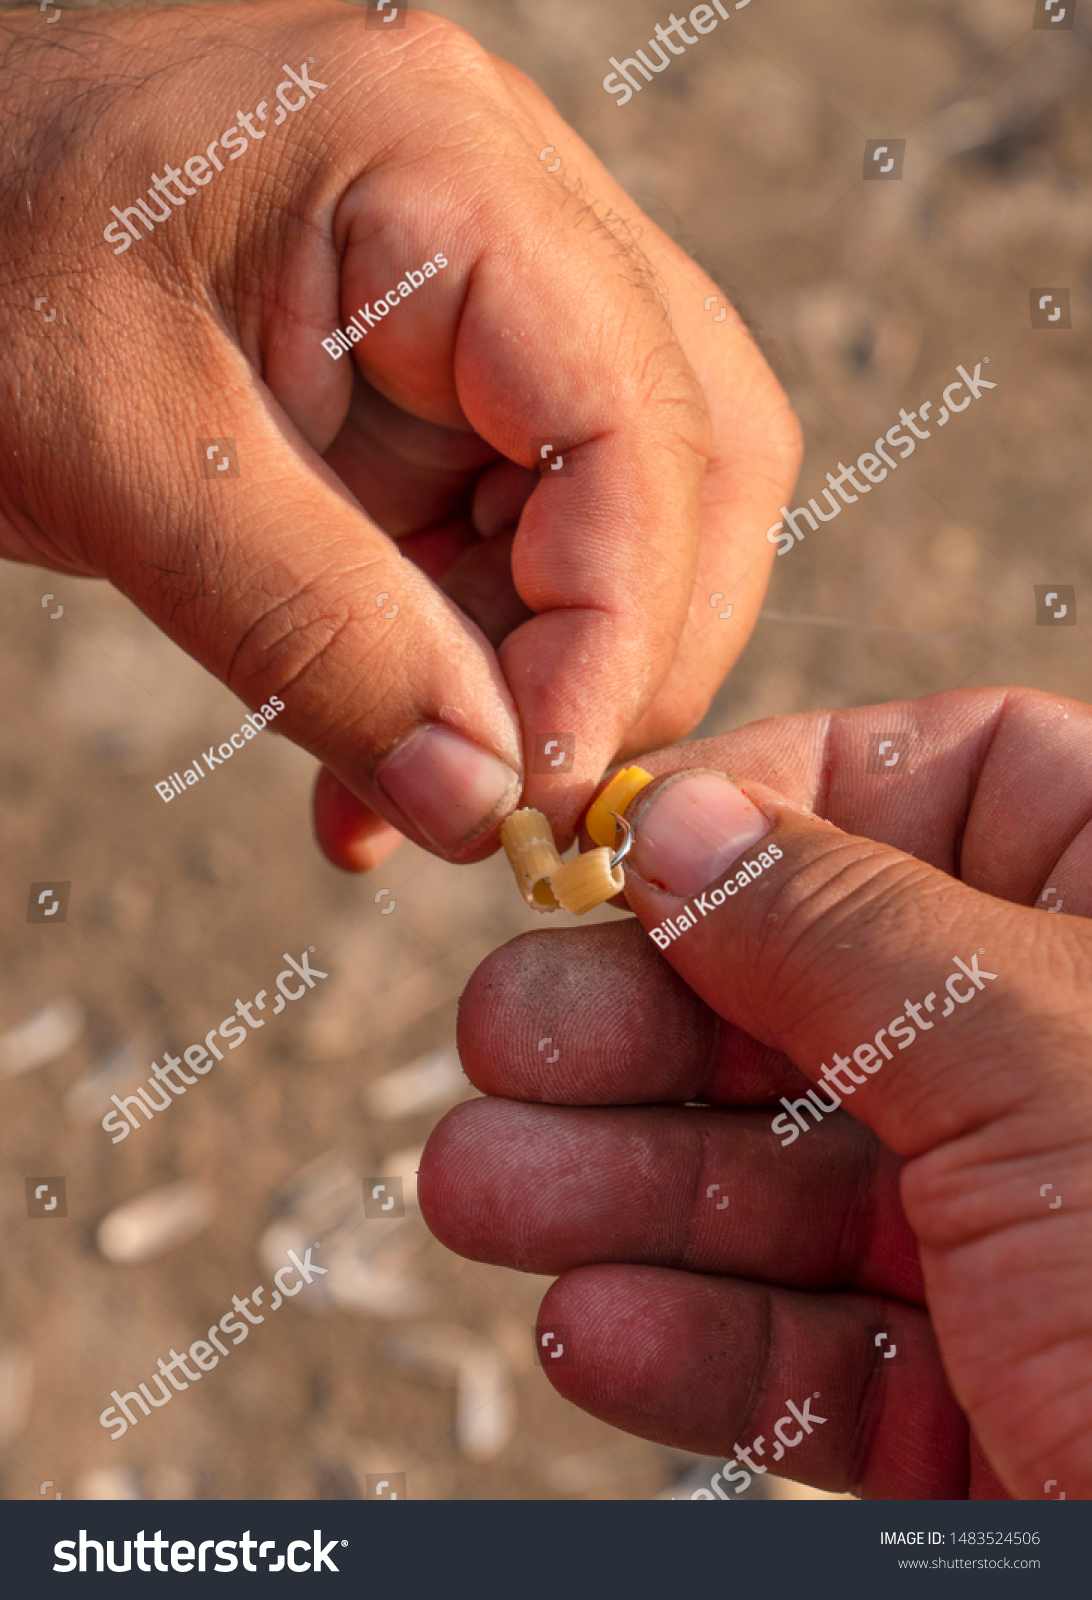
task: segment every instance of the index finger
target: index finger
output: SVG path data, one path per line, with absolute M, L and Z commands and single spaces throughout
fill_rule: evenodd
M 498 652 L 524 731 L 525 802 L 542 808 L 563 838 L 616 749 L 653 699 L 671 666 L 687 617 L 697 564 L 702 487 L 712 437 L 703 392 L 677 340 L 646 263 L 622 232 L 582 218 L 563 189 L 544 183 L 531 143 L 506 114 L 488 118 L 475 100 L 475 211 L 470 219 L 444 168 L 425 167 L 414 209 L 407 217 L 401 163 L 391 163 L 360 178 L 339 207 L 338 231 L 346 239 L 342 281 L 345 308 L 371 304 L 397 283 L 407 260 L 433 255 L 442 240 L 447 267 L 355 347 L 356 359 L 373 385 L 404 409 L 449 426 L 467 425 L 510 461 L 539 469 L 540 479 L 522 513 L 511 554 L 512 582 L 533 616 L 508 635 Z M 437 85 L 434 96 L 459 128 L 468 109 L 450 85 Z
M 582 139 L 566 124 L 543 92 L 513 66 L 497 61 L 497 68 L 512 86 L 515 112 L 533 112 L 537 142 L 553 141 L 561 168 L 550 181 L 568 190 L 574 218 L 580 216 L 591 197 L 597 217 L 638 246 L 668 310 L 677 340 L 703 388 L 712 424 L 711 452 L 702 487 L 701 536 L 689 614 L 666 677 L 649 707 L 623 743 L 618 756 L 657 748 L 686 734 L 704 715 L 719 685 L 744 648 L 760 608 L 774 558 L 767 535 L 795 481 L 803 451 L 801 430 L 787 397 L 744 322 L 715 282 L 689 253 L 691 242 L 671 236 L 647 214 L 672 216 L 671 208 L 655 195 L 630 196 Z

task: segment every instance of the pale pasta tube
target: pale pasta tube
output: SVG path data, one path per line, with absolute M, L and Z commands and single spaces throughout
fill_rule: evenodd
M 505 819 L 500 831 L 501 841 L 524 899 L 529 906 L 541 912 L 553 912 L 559 904 L 548 880 L 562 865 L 548 820 L 542 813 L 532 808 L 521 808 Z
M 624 888 L 625 876 L 622 866 L 611 869 L 611 849 L 602 847 L 577 856 L 557 868 L 550 877 L 550 887 L 563 909 L 575 916 L 580 916 L 609 900 Z

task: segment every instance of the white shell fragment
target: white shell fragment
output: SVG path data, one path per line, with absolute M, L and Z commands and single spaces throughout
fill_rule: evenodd
M 516 1425 L 516 1407 L 514 1377 L 498 1349 L 484 1341 L 478 1349 L 464 1356 L 457 1368 L 455 1442 L 461 1454 L 469 1460 L 484 1462 L 492 1460 L 501 1454 L 513 1436 Z
M 364 1091 L 365 1104 L 372 1116 L 382 1120 L 394 1120 L 434 1109 L 457 1098 L 468 1087 L 454 1046 L 443 1046 L 402 1067 L 392 1070 L 372 1082 Z
M 100 1223 L 97 1233 L 98 1248 L 107 1259 L 124 1264 L 133 1264 L 152 1259 L 196 1236 L 211 1222 L 216 1210 L 214 1195 L 205 1184 L 189 1179 L 149 1191 L 109 1213 Z
M 433 1298 L 416 1270 L 417 1257 L 431 1243 L 418 1221 L 412 1224 L 404 1218 L 370 1219 L 364 1215 L 362 1178 L 336 1152 L 328 1152 L 296 1173 L 280 1194 L 280 1214 L 264 1229 L 258 1249 L 269 1272 L 284 1264 L 289 1248 L 301 1255 L 318 1244 L 315 1258 L 326 1270 L 297 1301 L 300 1309 L 316 1316 L 338 1309 L 359 1315 L 395 1319 L 426 1314 Z M 405 1179 L 407 1210 L 415 1193 L 415 1170 L 421 1152 L 415 1148 L 389 1157 L 381 1170 L 391 1175 L 408 1173 L 412 1184 Z M 381 1169 L 368 1160 L 363 1164 L 375 1174 Z
M 412 1147 L 393 1152 L 382 1160 L 379 1175 L 386 1177 L 397 1177 L 401 1179 L 403 1187 L 403 1202 L 407 1212 L 418 1210 L 417 1187 L 418 1172 L 423 1154 L 424 1145 L 417 1145 Z
M 138 1501 L 144 1499 L 143 1485 L 140 1473 L 133 1466 L 108 1466 L 89 1471 L 78 1480 L 75 1497 L 79 1500 L 116 1501 Z
M 418 1251 L 401 1237 L 391 1237 L 387 1230 L 398 1225 L 380 1222 L 362 1226 L 383 1230 L 382 1234 L 340 1244 L 325 1255 L 329 1270 L 327 1292 L 336 1307 L 361 1314 L 396 1319 L 420 1315 L 428 1309 L 432 1298 L 426 1287 L 409 1268 Z
M 23 1431 L 29 1417 L 33 1387 L 33 1361 L 29 1351 L 23 1346 L 11 1343 L 0 1345 L 0 1447 L 5 1447 Z
M 406 1368 L 432 1380 L 455 1384 L 455 1409 L 454 1438 L 458 1451 L 467 1459 L 482 1462 L 492 1460 L 502 1453 L 514 1435 L 517 1417 L 514 1374 L 497 1345 L 454 1324 L 423 1324 L 393 1336 L 384 1347 L 384 1356 L 393 1365 Z
M 303 1166 L 286 1182 L 278 1197 L 278 1215 L 263 1231 L 257 1251 L 266 1269 L 272 1274 L 285 1263 L 289 1249 L 302 1256 L 309 1246 L 320 1245 L 315 1257 L 328 1271 L 316 1280 L 298 1300 L 301 1309 L 312 1314 L 323 1314 L 331 1309 L 329 1252 L 344 1232 L 360 1225 L 363 1219 L 362 1186 L 356 1173 L 336 1152 L 330 1151 Z
M 146 1048 L 142 1041 L 130 1040 L 110 1051 L 90 1072 L 73 1083 L 66 1093 L 63 1103 L 65 1112 L 75 1122 L 98 1122 L 111 1108 L 110 1096 L 116 1093 L 119 1097 L 149 1073 L 148 1057 L 154 1058 L 155 1050 Z
M 282 1220 L 271 1227 L 281 1227 L 287 1222 L 311 1240 L 326 1239 L 354 1214 L 363 1215 L 361 1182 L 353 1168 L 335 1152 L 331 1151 L 311 1161 L 292 1175 L 278 1194 L 278 1210 Z M 284 1252 L 267 1256 L 263 1248 L 262 1258 L 271 1269 L 282 1265 Z
M 24 1022 L 0 1035 L 0 1075 L 13 1076 L 35 1068 L 59 1057 L 81 1036 L 84 1023 L 84 1008 L 74 997 L 64 996 L 49 1003 Z

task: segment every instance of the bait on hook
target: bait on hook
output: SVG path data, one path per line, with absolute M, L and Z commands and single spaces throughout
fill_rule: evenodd
M 526 904 L 542 913 L 555 910 L 559 905 L 572 915 L 581 916 L 614 897 L 624 888 L 625 876 L 622 864 L 633 845 L 633 829 L 621 813 L 637 793 L 652 781 L 652 775 L 637 766 L 617 772 L 589 808 L 585 826 L 598 847 L 562 863 L 547 818 L 532 808 L 523 808 L 506 819 L 501 829 L 501 841 Z

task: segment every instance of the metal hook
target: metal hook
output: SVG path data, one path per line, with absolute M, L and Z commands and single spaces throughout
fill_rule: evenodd
M 634 833 L 631 825 L 621 814 L 611 811 L 611 815 L 624 833 L 621 845 L 610 857 L 610 870 L 613 872 L 625 858 L 631 850 L 634 840 Z

